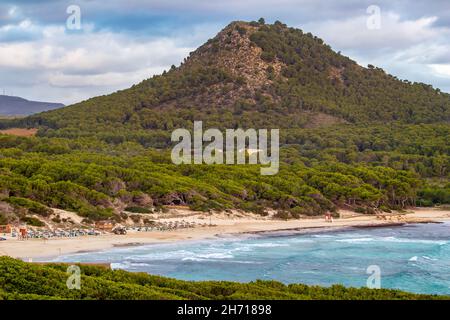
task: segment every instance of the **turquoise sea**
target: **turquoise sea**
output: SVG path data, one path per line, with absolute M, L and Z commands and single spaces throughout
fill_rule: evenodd
M 146 272 L 186 280 L 226 280 L 246 282 L 258 279 L 280 281 L 284 283 L 301 283 L 326 286 L 337 284 L 357 287 L 366 286 L 368 276 L 367 267 L 374 265 L 378 266 L 381 272 L 381 288 L 395 288 L 417 293 L 450 294 L 450 221 L 439 224 L 416 224 L 398 227 L 370 228 L 351 228 L 337 231 L 291 232 L 282 232 L 240 236 L 232 236 L 216 239 L 110 249 L 105 251 L 73 254 L 58 257 L 50 261 L 79 262 L 110 262 L 114 268 L 137 272 Z

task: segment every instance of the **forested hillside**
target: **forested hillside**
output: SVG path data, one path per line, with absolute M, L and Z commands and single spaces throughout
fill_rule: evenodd
M 1 121 L 0 127 L 39 127 L 38 136 L 29 138 L 0 136 L 0 224 L 20 220 L 25 221 L 29 215 L 51 215 L 50 207 L 76 211 L 88 221 L 110 218 L 120 221 L 123 208 L 129 206 L 160 210 L 166 205 L 177 204 L 187 205 L 196 210 L 225 210 L 235 208 L 266 214 L 268 208 L 277 210 L 282 218 L 316 215 L 344 207 L 368 213 L 417 205 L 427 206 L 450 203 L 450 96 L 428 85 L 400 80 L 373 66 L 363 67 L 332 49 L 316 37 L 278 22 L 271 25 L 260 22 L 234 22 L 190 55 L 181 65 L 123 91 L 87 100 L 71 106 L 21 119 Z M 277 176 L 260 176 L 258 166 L 192 165 L 174 166 L 170 160 L 169 151 L 171 130 L 181 127 L 191 128 L 194 120 L 204 120 L 204 127 L 231 128 L 280 128 L 281 166 Z
M 131 300 L 143 300 L 147 299 L 156 300 L 212 300 L 253 300 L 257 299 L 280 300 L 299 300 L 326 299 L 341 300 L 375 300 L 384 299 L 394 300 L 449 299 L 445 296 L 439 296 L 412 294 L 396 290 L 357 288 L 348 288 L 338 285 L 327 288 L 297 284 L 285 285 L 275 281 L 258 281 L 247 283 L 238 283 L 221 281 L 193 282 L 172 279 L 140 273 L 134 273 L 118 270 L 110 270 L 102 267 L 88 266 L 81 266 L 82 273 L 80 290 L 68 290 L 66 284 L 68 278 L 67 265 L 35 265 L 5 257 L 0 257 L 0 300 L 33 299 L 62 299 Z
M 450 95 L 423 83 L 414 83 L 400 80 L 373 66 L 362 67 L 347 57 L 335 52 L 319 38 L 297 29 L 289 28 L 280 22 L 270 25 L 260 22 L 232 22 L 215 37 L 195 51 L 178 67 L 174 66 L 163 74 L 144 81 L 126 90 L 95 98 L 56 111 L 46 112 L 26 119 L 20 124 L 41 127 L 41 136 L 76 137 L 93 135 L 105 141 L 115 143 L 133 140 L 147 146 L 160 146 L 168 143 L 168 131 L 178 127 L 191 127 L 194 120 L 203 120 L 208 127 L 229 128 L 292 128 L 319 127 L 339 123 L 378 123 L 397 122 L 413 124 L 442 122 L 447 124 L 450 120 Z

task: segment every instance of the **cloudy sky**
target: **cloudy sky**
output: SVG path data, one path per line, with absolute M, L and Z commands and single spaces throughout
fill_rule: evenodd
M 60 102 L 68 104 L 128 87 L 179 63 L 191 51 L 213 36 L 232 20 L 256 20 L 263 16 L 268 23 L 277 20 L 313 33 L 323 39 L 335 49 L 352 58 L 362 65 L 373 64 L 403 79 L 428 83 L 450 93 L 450 0 L 423 1 L 419 0 L 340 1 L 294 0 L 113 0 L 106 1 L 94 0 L 0 0 L 0 94 L 18 95 L 30 99 Z M 81 29 L 73 29 L 73 11 L 68 9 L 72 5 L 79 6 L 81 15 Z M 380 9 L 380 19 L 374 6 Z

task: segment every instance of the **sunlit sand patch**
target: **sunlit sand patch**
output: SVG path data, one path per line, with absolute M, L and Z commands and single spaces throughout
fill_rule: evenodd
M 0 130 L 0 134 L 12 135 L 16 136 L 27 137 L 35 136 L 38 130 L 39 129 L 33 128 L 28 129 L 22 128 L 12 128 L 10 129 Z

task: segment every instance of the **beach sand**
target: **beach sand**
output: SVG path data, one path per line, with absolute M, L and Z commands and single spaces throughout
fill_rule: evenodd
M 314 230 L 314 228 L 376 227 L 395 225 L 400 225 L 404 223 L 424 223 L 450 220 L 450 211 L 446 210 L 417 208 L 402 214 L 396 214 L 388 215 L 385 221 L 373 215 L 362 215 L 343 210 L 339 212 L 342 218 L 337 218 L 331 223 L 325 221 L 323 217 L 292 220 L 284 221 L 258 217 L 250 214 L 244 215 L 214 214 L 210 216 L 206 214 L 196 214 L 185 215 L 178 218 L 164 219 L 168 221 L 177 219 L 181 220 L 201 222 L 208 225 L 211 219 L 212 226 L 207 226 L 167 231 L 137 232 L 129 232 L 125 235 L 117 235 L 109 234 L 97 236 L 89 236 L 74 238 L 62 238 L 45 240 L 41 239 L 33 239 L 22 241 L 11 239 L 0 242 L 0 255 L 7 255 L 29 261 L 37 258 L 50 257 L 77 252 L 96 251 L 121 246 L 127 246 L 158 243 L 188 240 L 212 239 L 216 237 L 227 235 L 288 230 Z

